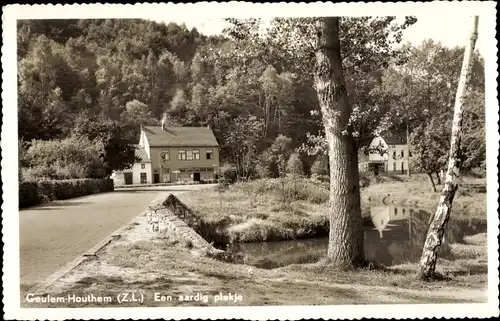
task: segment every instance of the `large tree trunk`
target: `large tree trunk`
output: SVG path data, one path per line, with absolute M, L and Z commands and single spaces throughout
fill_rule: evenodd
M 339 267 L 348 267 L 359 265 L 364 259 L 363 244 L 364 234 L 362 226 L 360 203 L 358 161 L 351 129 L 349 125 L 349 120 L 352 110 L 349 104 L 342 67 L 339 36 L 339 17 L 327 17 L 317 19 L 317 48 L 314 74 L 316 91 L 322 113 L 328 147 L 328 151 L 330 163 L 330 193 L 329 208 L 330 228 L 327 258 L 332 265 Z
M 429 279 L 434 276 L 437 254 L 443 239 L 444 230 L 447 222 L 449 219 L 453 201 L 458 185 L 461 164 L 459 155 L 462 124 L 463 109 L 466 96 L 466 88 L 470 75 L 472 56 L 477 37 L 478 15 L 473 18 L 473 28 L 470 42 L 465 51 L 463 63 L 460 77 L 455 100 L 454 114 L 447 172 L 446 171 L 445 183 L 441 195 L 440 201 L 429 228 L 420 261 L 420 277 L 423 279 Z

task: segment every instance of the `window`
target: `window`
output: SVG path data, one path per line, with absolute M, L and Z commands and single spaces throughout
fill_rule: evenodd
M 393 151 L 393 159 L 396 159 L 396 151 Z
M 404 158 L 404 152 L 402 149 L 401 154 L 401 158 Z
M 209 160 L 213 158 L 213 152 L 210 148 L 210 150 L 206 150 L 206 159 Z
M 394 215 L 397 215 L 398 213 L 398 212 L 397 208 L 394 208 Z
M 178 153 L 178 160 L 186 160 L 186 151 L 184 150 L 179 150 Z
M 393 171 L 396 171 L 396 162 L 393 162 Z
M 161 156 L 161 158 L 165 161 L 169 161 L 170 159 L 169 151 L 162 151 Z
M 189 151 L 186 152 L 187 158 L 185 159 L 189 160 L 192 160 L 193 158 L 193 152 L 189 150 Z
M 200 151 L 198 150 L 193 150 L 193 159 L 195 160 L 199 160 L 200 158 Z
M 141 169 L 145 169 L 145 164 L 141 164 Z
M 140 180 L 141 184 L 146 184 L 147 182 L 147 173 L 140 173 Z

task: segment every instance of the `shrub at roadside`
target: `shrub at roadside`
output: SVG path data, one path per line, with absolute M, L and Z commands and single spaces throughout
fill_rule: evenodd
M 23 177 L 25 180 L 48 179 L 66 179 L 89 178 L 102 178 L 106 176 L 104 160 L 103 161 L 104 147 L 101 141 L 92 141 L 85 137 L 72 136 L 61 140 L 43 141 L 35 140 L 31 142 L 29 147 L 25 152 L 23 156 L 23 164 L 27 167 L 23 169 Z
M 113 191 L 113 181 L 109 179 L 73 179 L 69 180 L 49 180 L 27 181 L 21 182 L 19 186 L 19 207 L 22 208 L 35 205 L 52 200 L 63 200 L 87 195 Z

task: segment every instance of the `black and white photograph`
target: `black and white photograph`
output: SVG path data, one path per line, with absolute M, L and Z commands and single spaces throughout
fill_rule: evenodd
M 2 84 L 3 280 L 4 318 L 8 320 L 63 319 L 229 318 L 248 319 L 357 318 L 498 317 L 498 130 L 496 2 L 440 2 L 421 3 L 255 4 L 245 2 L 180 4 L 9 5 L 3 7 Z

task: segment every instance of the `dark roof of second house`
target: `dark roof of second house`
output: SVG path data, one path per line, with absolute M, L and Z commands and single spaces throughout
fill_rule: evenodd
M 144 148 L 138 145 L 135 145 L 135 156 L 137 160 L 136 161 L 136 162 L 145 163 L 149 163 L 150 161 L 149 157 Z
M 406 138 L 404 137 L 393 135 L 389 136 L 381 136 L 388 145 L 405 145 L 406 143 Z
M 188 147 L 218 147 L 219 145 L 211 129 L 207 127 L 168 127 L 164 130 L 162 130 L 161 126 L 144 126 L 143 129 L 147 137 L 150 146 Z

